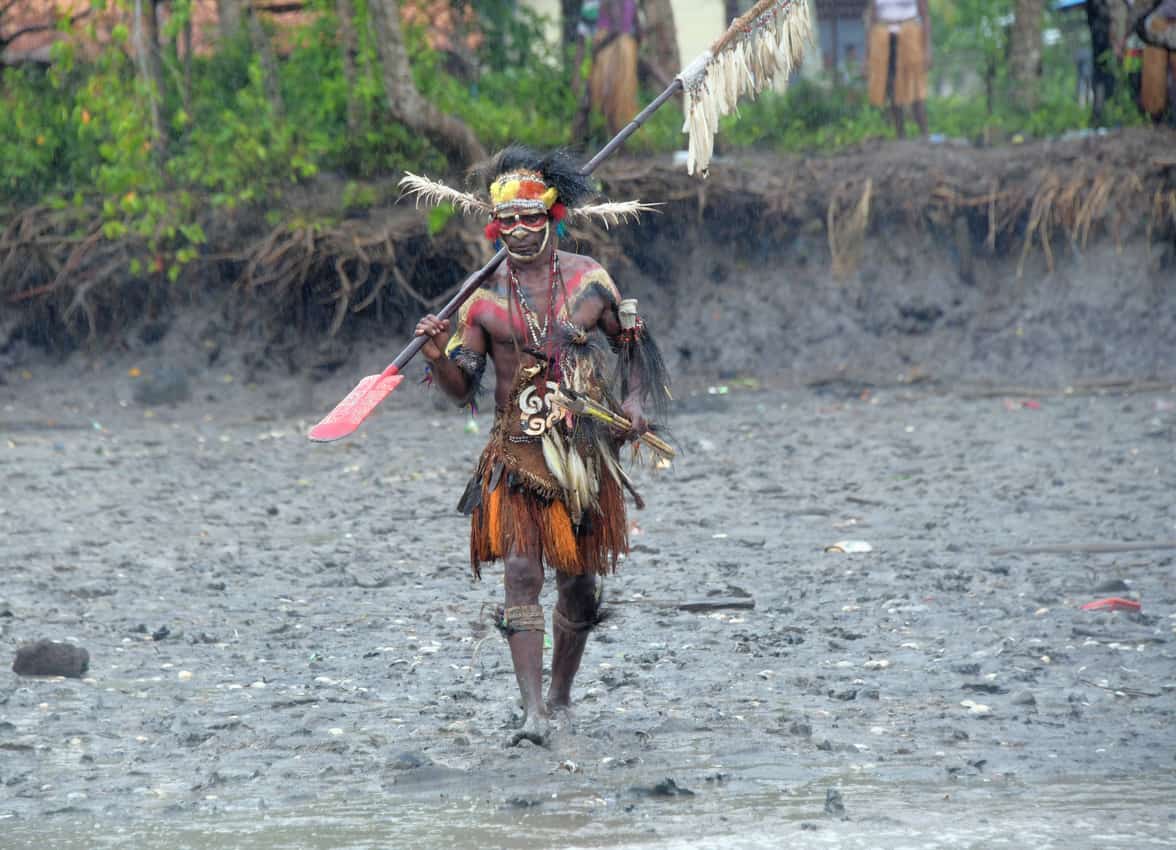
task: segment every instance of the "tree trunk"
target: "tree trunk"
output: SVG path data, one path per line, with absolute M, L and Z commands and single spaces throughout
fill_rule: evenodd
M 347 85 L 347 126 L 350 133 L 354 135 L 360 129 L 360 120 L 359 101 L 355 95 L 357 79 L 355 57 L 358 51 L 358 43 L 352 7 L 353 0 L 337 0 L 337 12 L 339 23 L 339 43 L 345 80 Z
M 221 40 L 227 44 L 238 38 L 241 32 L 241 19 L 240 0 L 217 0 L 218 26 Z
M 1044 12 L 1044 0 L 1015 0 L 1015 17 L 1012 27 L 1010 50 L 1010 66 L 1014 96 L 1019 106 L 1028 110 L 1034 109 L 1038 101 L 1041 73 L 1042 49 L 1042 32 Z
M 652 65 L 671 80 L 682 68 L 676 28 L 673 11 L 670 0 L 645 0 L 644 4 L 646 29 L 645 38 L 645 50 Z
M 260 19 L 260 14 L 252 1 L 246 12 L 247 25 L 252 49 L 259 59 L 262 70 L 263 84 L 274 115 L 279 116 L 284 115 L 284 104 L 281 91 L 277 60 L 272 45 Z
M 577 30 L 584 0 L 560 0 L 561 16 L 561 27 L 564 47 L 572 45 L 577 40 Z
M 469 127 L 457 118 L 443 113 L 421 95 L 415 86 L 400 26 L 398 3 L 394 0 L 371 0 L 370 6 L 382 71 L 385 93 L 392 116 L 410 129 L 423 135 L 449 158 L 451 166 L 467 166 L 485 157 L 485 150 Z
M 182 62 L 183 76 L 183 82 L 182 101 L 185 112 L 191 117 L 192 111 L 192 67 L 193 33 L 192 10 L 190 6 L 187 10 L 182 32 L 183 56 Z
M 155 0 L 135 0 L 135 23 L 134 46 L 139 58 L 140 70 L 148 90 L 148 98 L 157 154 L 161 159 L 168 144 L 167 129 L 163 116 L 163 97 L 165 90 L 162 60 L 159 49 L 159 29 Z
M 1101 123 L 1106 100 L 1113 96 L 1116 82 L 1114 70 L 1116 64 L 1112 28 L 1112 13 L 1110 7 L 1111 0 L 1087 0 L 1085 5 L 1088 24 L 1091 36 L 1092 54 L 1092 123 L 1097 125 Z

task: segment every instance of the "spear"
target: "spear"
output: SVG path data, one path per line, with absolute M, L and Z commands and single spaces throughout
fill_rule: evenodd
M 684 132 L 689 134 L 687 173 L 706 175 L 712 155 L 719 119 L 735 111 L 740 98 L 762 92 L 780 72 L 787 76 L 799 63 L 811 35 L 811 19 L 808 0 L 759 0 L 749 12 L 733 21 L 727 31 L 675 78 L 671 84 L 581 168 L 581 173 L 588 176 L 623 145 L 663 105 L 680 92 L 686 95 Z M 415 337 L 380 374 L 367 376 L 320 422 L 309 431 L 308 437 L 315 442 L 331 442 L 352 434 L 369 415 L 404 380 L 403 369 L 425 344 L 425 337 Z M 443 320 L 452 317 L 466 300 L 486 282 L 508 255 L 501 248 L 487 264 L 470 276 L 437 315 Z

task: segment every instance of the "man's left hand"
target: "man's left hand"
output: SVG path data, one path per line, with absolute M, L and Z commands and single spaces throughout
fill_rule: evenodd
M 640 402 L 635 399 L 628 399 L 622 405 L 622 411 L 631 424 L 630 432 L 625 435 L 628 440 L 637 440 L 641 434 L 649 430 L 649 422 L 645 415 Z

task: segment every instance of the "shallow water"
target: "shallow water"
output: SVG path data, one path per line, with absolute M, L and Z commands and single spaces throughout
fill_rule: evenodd
M 134 822 L 59 814 L 42 821 L 0 821 L 5 849 L 95 850 L 130 847 L 140 850 L 374 850 L 391 847 L 418 850 L 481 850 L 485 848 L 611 848 L 615 850 L 671 850 L 701 846 L 718 850 L 757 850 L 782 846 L 856 848 L 1127 848 L 1172 847 L 1176 842 L 1176 781 L 1170 776 L 1107 782 L 1059 782 L 1043 787 L 971 787 L 861 783 L 849 777 L 818 780 L 787 790 L 700 791 L 693 797 L 644 802 L 557 791 L 541 803 L 521 807 L 493 792 L 481 797 L 431 794 L 320 801 L 311 806 L 269 813 L 247 806 L 228 806 L 216 815 Z M 839 787 L 848 815 L 844 820 L 822 813 L 827 787 Z

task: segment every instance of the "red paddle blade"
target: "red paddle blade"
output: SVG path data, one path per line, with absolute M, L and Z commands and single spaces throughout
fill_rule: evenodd
M 396 366 L 390 366 L 383 374 L 366 376 L 356 386 L 329 414 L 309 431 L 308 436 L 310 440 L 317 442 L 331 442 L 352 434 L 383 399 L 393 392 L 404 379 L 403 375 L 397 374 Z

